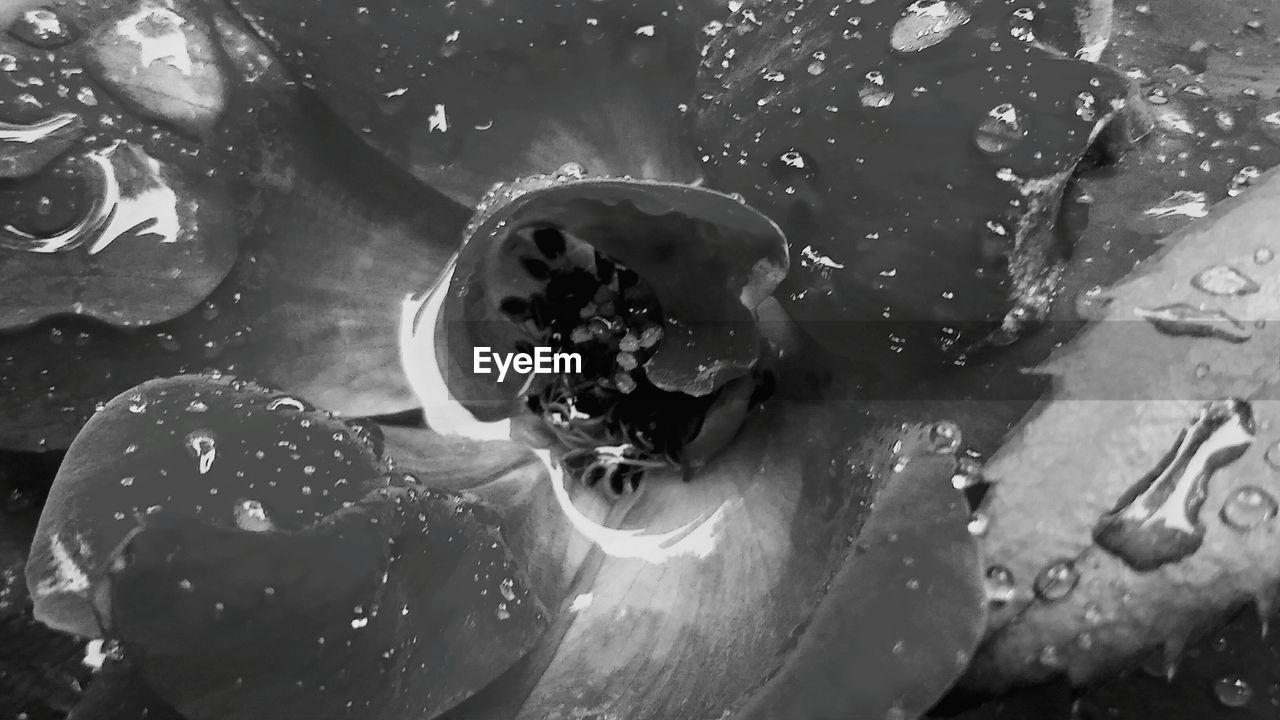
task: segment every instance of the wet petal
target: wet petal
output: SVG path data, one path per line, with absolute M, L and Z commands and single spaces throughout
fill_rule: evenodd
M 256 377 L 293 390 L 350 415 L 396 412 L 416 403 L 399 370 L 397 337 L 402 298 L 430 284 L 459 242 L 468 211 L 424 187 L 368 149 L 322 110 L 286 86 L 278 65 L 260 43 L 228 17 L 213 22 L 228 66 L 240 85 L 215 149 L 136 121 L 116 104 L 104 116 L 144 144 L 146 152 L 184 164 L 194 178 L 228 192 L 238 232 L 246 238 L 237 261 L 222 284 L 193 293 L 195 309 L 171 308 L 173 319 L 141 329 L 118 331 L 84 319 L 52 319 L 26 330 L 0 335 L 0 445 L 25 448 L 64 447 L 97 404 L 150 377 L 215 368 Z M 16 202 L 28 204 L 21 217 L 53 223 L 74 221 L 59 208 L 45 221 L 37 212 L 44 180 L 42 185 L 18 187 Z M 89 78 L 101 108 L 111 102 L 109 92 Z M 131 283 L 128 293 L 144 297 L 146 283 Z M 163 268 L 166 275 L 183 270 L 170 262 Z M 123 240 L 107 248 L 126 248 Z
M 75 313 L 120 326 L 146 325 L 173 319 L 194 308 L 228 275 L 241 243 L 226 190 L 205 176 L 206 165 L 193 158 L 197 146 L 130 116 L 90 75 L 80 58 L 83 42 L 71 42 L 48 51 L 7 38 L 0 40 L 0 54 L 9 59 L 0 72 L 10 80 L 0 95 L 0 137 L 7 157 L 0 175 L 11 180 L 0 185 L 0 204 L 5 220 L 0 230 L 0 328 L 19 328 L 60 313 Z
M 1015 21 L 1058 40 L 1050 13 L 998 2 L 968 4 L 937 2 L 856 4 L 811 3 L 795 10 L 776 6 L 743 9 L 713 42 L 702 67 L 697 124 L 709 186 L 738 193 L 776 219 L 792 241 L 792 270 L 779 296 L 803 327 L 830 349 L 892 372 L 964 353 L 1002 324 L 1009 330 L 1044 313 L 1071 241 L 1053 232 L 1061 194 L 1077 163 L 1125 97 L 1125 84 L 1110 70 L 1068 57 L 1077 47 L 1055 49 L 1010 25 Z
M 1100 319 L 1040 369 L 1053 381 L 1053 395 L 986 467 L 984 474 L 996 482 L 983 512 L 992 520 L 982 545 L 989 564 L 1003 568 L 1009 585 L 993 615 L 987 643 L 967 679 L 974 688 L 996 690 L 1062 673 L 1076 683 L 1098 678 L 1152 650 L 1173 664 L 1190 638 L 1244 602 L 1253 602 L 1268 616 L 1280 591 L 1280 578 L 1275 574 L 1277 470 L 1274 430 L 1277 413 L 1274 320 L 1280 310 L 1268 288 L 1280 281 L 1271 262 L 1279 184 L 1274 173 L 1237 199 L 1221 203 L 1208 217 L 1170 238 L 1171 248 L 1108 294 L 1111 299 Z M 1174 324 L 1151 322 L 1142 310 L 1181 302 L 1223 313 L 1251 330 L 1249 340 L 1236 344 L 1199 331 L 1197 318 Z M 1236 295 L 1208 293 L 1195 282 L 1205 269 L 1221 265 L 1245 272 L 1262 288 L 1257 293 Z
M 88 424 L 69 453 L 44 513 L 28 570 L 40 618 L 65 629 L 117 638 L 148 685 L 189 718 L 260 717 L 264 712 L 333 717 L 434 715 L 477 690 L 521 656 L 541 632 L 542 612 L 486 510 L 455 495 L 421 486 L 412 476 L 389 474 L 370 426 L 343 424 L 297 398 L 225 378 L 185 377 L 148 383 L 116 399 Z
M 365 2 L 358 5 L 331 0 L 303 4 L 240 0 L 235 3 L 276 45 L 282 54 L 351 126 L 422 179 L 469 205 L 495 182 L 553 170 L 568 161 L 580 162 L 590 173 L 688 181 L 697 176 L 695 157 L 679 107 L 691 97 L 699 28 L 723 10 L 713 2 L 540 3 Z
M 559 616 L 538 649 L 500 681 L 447 716 L 461 718 L 532 718 L 616 714 L 634 718 L 715 717 L 739 711 L 775 718 L 778 703 L 805 717 L 882 717 L 897 711 L 907 718 L 929 706 L 959 673 L 977 641 L 982 623 L 982 600 L 976 548 L 965 527 L 968 509 L 950 484 L 956 457 L 936 452 L 918 429 L 884 428 L 888 410 L 840 403 L 826 408 L 799 403 L 775 406 L 751 420 L 736 443 L 686 485 L 675 478 L 647 477 L 636 499 L 614 506 L 609 525 L 658 532 L 710 512 L 716 519 L 692 551 L 656 562 L 592 553 L 559 603 Z

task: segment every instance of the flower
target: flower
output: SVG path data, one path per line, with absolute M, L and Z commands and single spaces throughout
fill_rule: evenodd
M 141 167 L 172 151 L 169 193 L 229 224 L 200 222 L 182 303 L 156 311 L 143 290 L 107 284 L 82 308 L 74 294 L 6 304 L 20 330 L 1 335 L 6 446 L 69 446 L 28 567 L 39 616 L 55 627 L 118 639 L 131 672 L 107 675 L 143 685 L 188 718 L 312 715 L 739 717 L 919 716 L 965 669 L 984 630 L 986 597 L 967 504 L 951 480 L 961 469 L 961 435 L 936 406 L 864 402 L 866 372 L 919 371 L 1006 339 L 1044 310 L 1062 265 L 1062 241 L 1048 231 L 1074 170 L 1122 109 L 1126 86 L 1094 60 L 1107 23 L 1058 9 L 1010 13 L 998 3 L 740 3 L 728 18 L 713 4 L 271 3 L 234 0 L 236 11 L 176 0 L 136 0 L 111 9 L 19 16 L 15 60 L 85 76 L 107 119 L 93 135 Z M 457 368 L 482 343 L 515 351 L 535 341 L 579 346 L 597 365 L 570 383 L 523 377 L 492 383 Z M 21 119 L 40 150 L 14 167 L 13 203 L 41 193 L 41 168 L 69 152 L 72 178 L 98 153 L 67 134 L 86 112 L 55 90 L 33 100 L 79 120 Z M 349 416 L 385 415 L 422 405 L 429 427 L 391 431 L 389 442 L 421 484 L 392 471 L 375 436 L 311 409 L 310 401 Z M 135 266 L 157 261 L 85 213 L 93 240 L 65 243 L 58 274 L 99 268 L 101 243 Z M 4 250 L 26 267 L 58 230 L 31 214 Z M 627 316 L 592 336 L 606 302 Z M 74 28 L 42 40 L 53 20 Z M 285 390 L 230 379 L 233 372 Z

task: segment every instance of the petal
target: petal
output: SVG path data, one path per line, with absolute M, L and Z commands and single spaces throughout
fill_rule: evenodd
M 472 205 L 494 182 L 552 170 L 572 160 L 594 173 L 687 181 L 697 176 L 696 161 L 680 106 L 691 98 L 698 28 L 721 11 L 713 2 L 512 3 L 397 2 L 381 0 L 354 5 L 334 0 L 301 4 L 240 0 L 235 3 L 349 125 L 423 179 L 461 201 Z
M 739 194 L 775 219 L 792 240 L 793 267 L 778 296 L 799 323 L 827 348 L 894 373 L 969 351 L 995 328 L 1042 316 L 1071 242 L 1052 233 L 1062 191 L 1076 165 L 1125 97 L 1125 84 L 1114 72 L 1023 39 L 1053 18 L 1031 12 L 1024 29 L 1009 24 L 1025 21 L 1004 3 L 963 4 L 938 0 L 908 5 L 812 3 L 794 11 L 771 7 L 743 10 L 714 43 L 702 68 L 698 129 L 709 186 Z
M 42 518 L 28 569 L 40 619 L 83 634 L 103 631 L 120 642 L 148 685 L 190 719 L 250 718 L 281 712 L 294 716 L 433 716 L 485 685 L 526 651 L 542 630 L 541 610 L 486 510 L 451 494 L 426 488 L 407 475 L 387 476 L 376 429 L 337 421 L 299 399 L 226 378 L 195 376 L 154 381 L 118 397 L 87 425 L 68 454 Z
M 1272 173 L 1250 191 L 1215 208 L 1210 217 L 1171 237 L 1167 251 L 1109 293 L 1110 301 L 1100 319 L 1039 370 L 1053 381 L 1053 394 L 987 465 L 983 474 L 996 482 L 984 511 L 992 521 L 982 545 L 989 564 L 1001 568 L 1003 606 L 993 613 L 988 640 L 967 681 L 971 687 L 991 691 L 1064 673 L 1074 683 L 1099 678 L 1156 647 L 1176 657 L 1189 638 L 1247 600 L 1271 609 L 1280 587 L 1273 560 L 1278 534 L 1273 509 L 1280 493 L 1273 462 L 1277 338 L 1271 321 L 1280 311 L 1269 288 L 1279 281 L 1270 260 L 1280 179 Z M 1203 330 L 1238 326 L 1250 335 L 1245 343 L 1232 343 Z M 1252 294 L 1233 294 L 1237 274 L 1247 275 L 1262 289 Z
M 631 269 L 652 289 L 663 314 L 665 333 L 645 367 L 649 379 L 661 389 L 705 396 L 757 365 L 761 342 L 753 316 L 754 308 L 768 296 L 787 271 L 786 240 L 770 220 L 731 197 L 700 188 L 672 183 L 611 178 L 582 178 L 577 168 L 563 168 L 556 175 L 531 177 L 496 188 L 482 203 L 454 269 L 434 292 L 444 297 L 423 307 L 439 313 L 423 312 L 414 320 L 417 352 L 407 355 L 411 375 L 421 354 L 435 352 L 452 395 L 477 414 L 491 419 L 514 414 L 529 374 L 513 372 L 501 383 L 475 372 L 475 348 L 486 347 L 507 353 L 521 342 L 542 344 L 524 328 L 523 320 L 504 314 L 502 304 L 509 296 L 524 297 L 544 291 L 527 266 L 545 267 L 546 258 L 522 233 L 543 225 L 552 226 L 616 263 Z
M 900 434 L 889 408 L 839 402 L 825 407 L 796 402 L 774 405 L 750 421 L 736 443 L 689 482 L 647 476 L 638 496 L 613 508 L 610 525 L 658 531 L 712 513 L 711 532 L 681 553 L 655 562 L 594 553 L 580 568 L 548 635 L 529 658 L 446 718 L 575 717 L 681 718 L 733 716 L 800 717 L 911 717 L 931 705 L 959 673 L 978 640 L 983 623 L 983 600 L 976 547 L 966 528 L 968 510 L 950 483 L 955 456 L 937 453 L 917 427 Z
M 234 263 L 241 241 L 226 189 L 205 176 L 206 164 L 193 158 L 198 146 L 132 117 L 88 72 L 80 57 L 85 44 L 73 42 L 47 51 L 8 38 L 0 40 L 0 49 L 15 80 L 0 92 L 0 143 L 9 157 L 0 176 L 12 179 L 0 185 L 0 209 L 6 220 L 0 228 L 0 329 L 24 327 L 59 313 L 76 313 L 118 326 L 148 325 L 173 319 L 191 310 L 224 280 Z M 11 35 L 28 22 L 24 16 L 14 22 Z M 53 14 L 51 22 L 72 23 Z
M 140 679 L 131 663 L 126 661 L 108 660 L 96 674 L 84 695 L 68 716 L 68 720 L 98 720 L 105 717 L 118 718 L 146 718 L 150 720 L 187 720 L 181 716 Z
M 0 445 L 30 449 L 65 447 L 96 405 L 149 378 L 212 368 L 254 376 L 312 398 L 350 416 L 399 412 L 417 403 L 400 373 L 397 338 L 402 298 L 429 285 L 459 243 L 468 211 L 424 187 L 365 147 L 311 101 L 286 87 L 277 65 L 260 43 L 224 17 L 214 23 L 223 50 L 244 84 L 221 130 L 229 155 L 207 147 L 192 161 L 201 175 L 212 171 L 215 185 L 231 193 L 237 224 L 248 240 L 229 276 L 189 314 L 147 328 L 118 331 L 84 319 L 54 319 L 24 331 L 0 333 Z M 102 99 L 110 95 L 95 84 Z

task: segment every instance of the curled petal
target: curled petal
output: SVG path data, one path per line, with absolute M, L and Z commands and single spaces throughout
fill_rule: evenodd
M 148 383 L 114 400 L 88 425 L 69 452 L 44 513 L 28 568 L 39 617 L 64 629 L 117 639 L 145 682 L 187 718 L 253 718 L 272 713 L 333 717 L 433 716 L 481 687 L 521 656 L 541 632 L 542 612 L 487 512 L 456 496 L 424 487 L 413 476 L 387 474 L 376 433 L 370 426 L 341 423 L 299 399 L 225 377 L 182 377 Z M 418 683 L 400 682 L 409 671 L 421 674 Z
M 381 0 L 354 5 L 335 0 L 300 4 L 253 0 L 234 2 L 300 74 L 353 128 L 424 180 L 466 204 L 474 204 L 494 182 L 553 170 L 568 161 L 578 162 L 593 174 L 691 181 L 697 176 L 695 156 L 680 106 L 691 98 L 699 28 L 723 10 L 716 3 L 634 2 L 548 4 L 532 0 L 510 3 L 403 3 Z
M 792 269 L 778 296 L 802 327 L 829 349 L 892 373 L 962 356 L 987 339 L 1003 341 L 1024 324 L 1043 315 L 1073 241 L 1055 230 L 1061 195 L 1079 161 L 1124 102 L 1125 84 L 1114 71 L 1070 57 L 1079 47 L 1051 47 L 1045 40 L 1069 39 L 1072 34 L 1055 31 L 1064 2 L 1050 10 L 1023 8 L 1000 2 L 937 2 L 857 4 L 818 2 L 793 10 L 776 5 L 744 9 L 712 42 L 701 70 L 697 124 L 709 186 L 738 193 L 776 219 L 792 241 Z

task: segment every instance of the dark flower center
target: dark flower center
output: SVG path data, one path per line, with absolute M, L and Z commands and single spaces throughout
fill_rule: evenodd
M 565 467 L 589 487 L 605 482 L 616 495 L 635 490 L 645 469 L 687 466 L 681 450 L 696 435 L 718 394 L 701 397 L 660 389 L 648 379 L 644 367 L 664 337 L 664 315 L 655 293 L 637 273 L 555 226 L 543 224 L 518 229 L 514 232 L 520 265 L 539 289 L 527 296 L 510 295 L 500 300 L 500 310 L 521 327 L 527 339 L 517 343 L 516 351 L 532 353 L 535 345 L 581 356 L 581 371 L 536 375 L 526 391 L 524 401 L 569 450 L 564 459 Z

